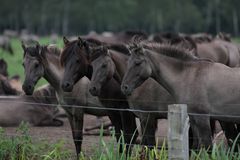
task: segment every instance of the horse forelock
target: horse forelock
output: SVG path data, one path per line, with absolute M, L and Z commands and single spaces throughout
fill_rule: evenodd
M 24 58 L 27 54 L 28 55 L 32 57 L 37 57 L 38 55 L 38 51 L 36 47 L 30 46 L 29 48 L 28 46 L 24 52 Z
M 80 56 L 82 55 L 78 52 L 80 52 L 80 49 L 77 43 L 78 43 L 78 40 L 73 40 L 75 41 L 72 41 L 65 45 L 60 56 L 60 62 L 62 66 L 64 65 L 68 58 L 74 56 L 72 55 Z

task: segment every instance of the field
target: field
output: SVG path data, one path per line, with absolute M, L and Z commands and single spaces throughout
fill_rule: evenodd
M 46 160 L 59 159 L 75 159 L 75 152 L 69 123 L 68 123 L 67 119 L 63 119 L 65 123 L 63 127 L 29 127 L 23 124 L 20 128 L 11 127 L 5 128 L 0 128 L 0 159 L 18 159 L 22 160 L 29 159 L 42 159 Z M 105 160 L 110 160 L 125 159 L 125 156 L 116 152 L 116 149 L 119 145 L 113 136 L 103 136 L 99 134 L 101 136 L 84 136 L 83 145 L 83 155 L 79 158 L 83 160 L 87 159 L 98 160 L 98 159 Z M 21 77 L 22 83 L 24 80 L 24 71 L 22 65 L 23 50 L 22 50 L 20 41 L 16 38 L 11 41 L 14 51 L 14 57 L 0 50 L 0 57 L 7 61 L 8 65 L 8 70 L 10 77 L 17 74 Z M 193 152 L 191 159 L 209 159 L 213 160 L 226 159 L 240 159 L 239 154 L 234 154 L 233 150 L 227 149 L 220 142 L 220 145 L 214 145 L 213 149 L 209 155 L 206 150 L 202 150 L 199 152 Z M 166 148 L 149 150 L 140 146 L 136 146 L 130 159 L 135 160 L 167 159 L 167 152 Z M 160 124 L 158 135 L 162 137 L 160 142 L 164 142 L 164 136 L 166 139 L 166 122 Z M 86 116 L 85 126 L 93 125 L 97 122 L 94 116 Z M 49 37 L 44 37 L 40 39 L 40 44 L 49 44 Z M 62 39 L 58 39 L 57 44 L 60 47 L 64 46 L 63 45 Z M 46 83 L 42 78 L 36 86 L 40 86 Z M 12 150 L 11 155 L 1 152 L 3 150 L 8 151 Z M 240 42 L 240 39 L 235 39 L 236 42 Z

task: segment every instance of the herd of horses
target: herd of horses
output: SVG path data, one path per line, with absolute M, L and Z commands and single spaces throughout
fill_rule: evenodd
M 169 33 L 165 33 L 149 36 L 141 32 L 131 32 L 103 38 L 99 36 L 82 36 L 70 41 L 63 36 L 64 47 L 60 49 L 54 45 L 41 45 L 37 42 L 30 45 L 22 43 L 23 55 L 23 65 L 25 72 L 25 79 L 22 88 L 27 95 L 40 98 L 42 95 L 33 90 L 41 77 L 49 81 L 48 92 L 43 96 L 47 103 L 53 102 L 46 97 L 54 97 L 54 103 L 59 103 L 65 111 L 70 123 L 77 154 L 80 154 L 83 135 L 83 117 L 85 113 L 100 116 L 108 116 L 116 132 L 115 137 L 119 140 L 122 133 L 128 149 L 129 145 L 135 142 L 138 134 L 135 118 L 139 118 L 142 132 L 141 145 L 155 146 L 155 134 L 158 119 L 167 119 L 168 104 L 181 103 L 187 104 L 190 121 L 190 148 L 211 147 L 215 126 L 215 121 L 219 121 L 229 144 L 236 138 L 240 130 L 240 114 L 239 109 L 240 89 L 238 83 L 240 79 L 240 46 L 232 41 L 228 35 L 221 33 L 214 37 L 208 34 L 196 34 L 192 35 Z M 61 121 L 51 115 L 52 125 L 62 125 Z M 0 74 L 7 76 L 4 71 Z

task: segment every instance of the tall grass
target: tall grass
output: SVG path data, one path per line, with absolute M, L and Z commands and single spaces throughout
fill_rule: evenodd
M 64 144 L 63 141 L 59 141 L 58 143 L 50 144 L 46 141 L 40 140 L 33 140 L 29 134 L 29 128 L 27 124 L 26 123 L 22 123 L 17 130 L 15 136 L 7 136 L 3 128 L 0 128 L 0 160 L 54 160 L 65 160 L 70 158 L 71 156 L 70 151 L 64 148 Z
M 57 143 L 50 144 L 44 140 L 33 140 L 29 133 L 29 128 L 26 123 L 22 123 L 17 130 L 17 134 L 14 136 L 7 136 L 3 128 L 0 128 L 0 160 L 65 160 L 76 159 L 75 155 L 71 153 L 72 152 L 64 147 L 64 142 L 60 141 Z M 101 129 L 98 144 L 93 145 L 93 155 L 84 155 L 84 153 L 80 153 L 79 160 L 168 160 L 168 152 L 165 141 L 164 141 L 160 150 L 156 145 L 153 149 L 149 149 L 148 147 L 140 145 L 133 145 L 132 152 L 131 154 L 126 154 L 126 144 L 122 147 L 123 153 L 118 152 L 123 143 L 124 144 L 124 140 L 122 136 L 118 142 L 116 142 L 115 137 L 115 132 L 113 131 L 111 135 L 110 141 L 104 141 L 103 136 L 103 131 Z M 190 160 L 240 160 L 240 153 L 233 151 L 237 146 L 237 138 L 233 144 L 233 148 L 227 148 L 223 143 L 215 144 L 211 150 L 202 149 L 198 151 L 191 151 Z

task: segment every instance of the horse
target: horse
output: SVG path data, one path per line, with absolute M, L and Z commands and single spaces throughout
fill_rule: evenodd
M 77 40 L 69 41 L 64 37 L 63 39 L 64 43 L 64 47 L 61 56 L 60 60 L 65 69 L 64 76 L 62 83 L 62 89 L 67 92 L 72 90 L 74 84 L 80 79 L 86 75 L 90 80 L 92 73 L 92 69 L 88 61 L 88 57 L 89 49 L 91 46 L 95 46 L 99 45 L 95 43 L 94 44 L 88 43 L 88 41 L 83 40 L 79 37 Z M 108 110 L 108 115 L 112 123 L 115 127 L 117 141 L 120 137 L 121 130 L 123 130 L 123 134 L 126 144 L 130 144 L 132 140 L 134 143 L 137 136 L 137 132 L 135 132 L 136 128 L 135 115 L 128 111 Z M 129 108 L 129 106 L 125 96 L 122 93 L 119 85 L 118 85 L 116 80 L 112 79 L 102 88 L 100 93 L 98 97 L 102 103 L 106 108 L 123 109 Z
M 141 127 L 144 133 L 142 133 L 142 144 L 146 145 L 150 147 L 155 146 L 155 132 L 157 128 L 157 119 L 167 119 L 167 103 L 173 102 L 174 100 L 166 90 L 162 87 L 157 82 L 152 79 L 149 79 L 136 89 L 132 95 L 128 99 L 129 105 L 132 110 L 137 110 L 132 112 L 139 118 L 141 123 Z M 95 96 L 98 96 L 100 93 L 102 88 L 113 78 L 117 81 L 120 87 L 122 79 L 127 68 L 127 61 L 130 55 L 128 52 L 119 52 L 112 49 L 112 46 L 101 46 L 99 47 L 91 48 L 90 55 L 90 61 L 93 68 L 93 72 L 91 80 L 90 89 L 90 93 Z M 157 113 L 151 113 L 151 111 L 160 111 Z M 138 112 L 138 110 L 143 110 L 147 112 Z M 143 97 L 147 97 L 147 100 L 142 100 Z M 123 48 L 126 46 L 122 46 Z
M 120 32 L 113 34 L 108 34 L 106 37 L 106 34 L 101 34 L 103 35 L 98 34 L 95 32 L 90 32 L 88 35 L 80 36 L 84 39 L 93 39 L 109 44 L 116 44 L 123 43 L 121 44 L 129 43 L 131 41 L 132 37 L 137 36 L 141 37 L 143 39 L 147 39 L 148 36 L 147 33 L 141 31 L 127 30 L 125 31 Z
M 134 89 L 139 86 L 147 79 L 151 77 L 164 87 L 173 96 L 177 103 L 188 103 L 188 113 L 206 114 L 204 117 L 190 114 L 190 121 L 194 135 L 198 136 L 198 141 L 194 142 L 194 144 L 198 149 L 202 145 L 206 147 L 211 146 L 211 137 L 209 119 L 210 117 L 214 119 L 222 121 L 239 123 L 240 119 L 234 116 L 239 116 L 239 108 L 235 105 L 239 104 L 240 89 L 237 84 L 240 78 L 240 70 L 236 68 L 230 68 L 227 66 L 222 64 L 200 59 L 197 59 L 186 51 L 172 46 L 162 45 L 158 45 L 159 50 L 157 52 L 138 46 L 132 50 L 132 54 L 128 61 L 128 70 L 124 76 L 121 88 L 124 94 L 128 95 L 131 94 Z M 221 115 L 230 115 L 233 117 L 225 117 Z M 228 79 L 222 80 L 220 77 L 225 77 Z M 228 108 L 225 107 L 227 104 Z
M 74 87 L 72 92 L 66 93 L 61 88 L 60 83 L 63 77 L 64 68 L 61 67 L 59 59 L 61 51 L 55 45 L 42 46 L 38 43 L 32 46 L 26 46 L 22 42 L 22 47 L 24 52 L 23 57 L 23 64 L 25 72 L 25 79 L 23 85 L 23 89 L 27 95 L 31 95 L 33 93 L 34 87 L 40 78 L 46 79 L 49 83 L 55 90 L 57 95 L 58 101 L 66 112 L 68 118 L 71 126 L 73 138 L 76 150 L 77 155 L 78 157 L 81 150 L 83 127 L 83 117 L 84 113 L 87 113 L 95 115 L 104 116 L 107 114 L 104 111 L 78 107 L 71 107 L 74 106 L 87 106 L 89 105 L 98 107 L 102 106 L 96 97 L 93 97 L 88 91 L 89 84 L 89 80 L 85 77 L 78 81 Z M 65 107 L 66 104 L 69 107 Z
M 62 121 L 58 119 L 58 111 L 56 107 L 56 102 L 57 102 L 54 89 L 51 86 L 47 85 L 42 87 L 35 91 L 31 97 L 25 95 L 17 96 L 10 96 L 1 97 L 0 100 L 0 126 L 5 127 L 9 127 L 18 126 L 23 121 L 28 123 L 32 126 L 62 126 L 63 122 Z
M 212 41 L 204 43 L 197 44 L 197 56 L 203 58 L 207 58 L 213 60 L 214 62 L 218 62 L 226 65 L 232 67 L 237 67 L 240 65 L 240 61 L 239 48 L 234 44 L 230 42 L 216 38 L 212 40 Z

